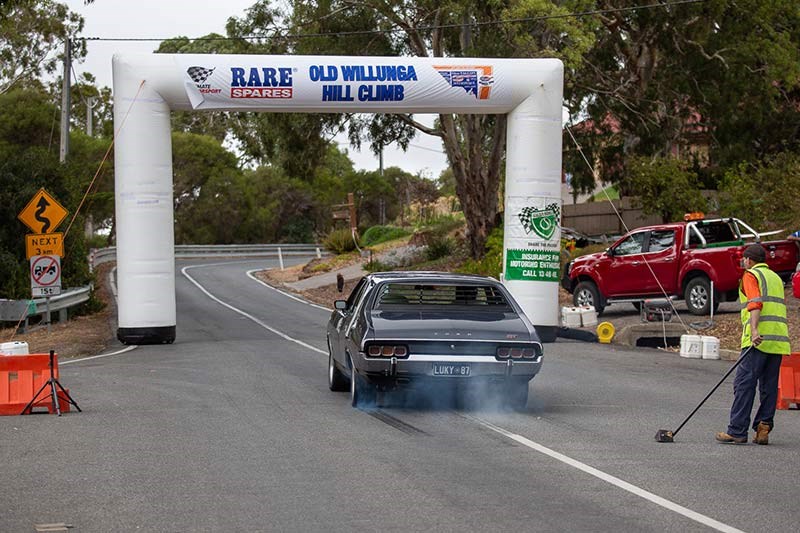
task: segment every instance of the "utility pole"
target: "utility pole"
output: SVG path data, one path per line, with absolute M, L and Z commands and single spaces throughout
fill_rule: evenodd
M 65 42 L 62 87 L 61 120 L 60 163 L 65 163 L 69 150 L 69 135 L 70 107 L 71 103 L 70 96 L 71 53 L 71 42 L 68 38 Z
M 93 96 L 88 96 L 86 100 L 86 132 L 89 137 L 93 137 L 93 110 L 96 104 L 96 98 Z

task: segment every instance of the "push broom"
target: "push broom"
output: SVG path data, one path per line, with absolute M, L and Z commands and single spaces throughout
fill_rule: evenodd
M 674 442 L 674 437 L 699 409 L 738 366 L 742 361 L 750 352 L 754 348 L 751 345 L 738 359 L 712 389 L 678 427 L 678 428 L 673 431 L 663 429 L 659 429 L 654 437 L 657 442 Z

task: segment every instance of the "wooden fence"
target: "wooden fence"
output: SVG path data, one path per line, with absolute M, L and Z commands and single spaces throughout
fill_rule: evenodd
M 662 222 L 661 218 L 657 215 L 644 215 L 641 209 L 636 207 L 636 198 L 630 197 L 624 197 L 620 200 L 591 202 L 579 204 L 564 204 L 562 208 L 562 226 L 571 228 L 587 235 L 594 236 L 607 235 L 605 236 L 620 235 L 626 232 L 625 226 L 630 229 L 653 224 L 658 224 Z

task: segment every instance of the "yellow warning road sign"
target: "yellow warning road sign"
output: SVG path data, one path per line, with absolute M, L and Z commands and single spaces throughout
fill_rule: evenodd
M 53 233 L 58 226 L 64 219 L 69 212 L 42 188 L 33 197 L 24 209 L 19 213 L 18 218 L 30 228 L 34 233 L 41 234 Z
M 47 255 L 63 257 L 63 233 L 57 232 L 45 234 L 26 234 L 26 249 L 27 257 L 29 260 L 32 256 L 43 255 Z

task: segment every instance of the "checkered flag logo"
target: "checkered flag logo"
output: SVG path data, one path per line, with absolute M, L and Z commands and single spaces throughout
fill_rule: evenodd
M 549 239 L 553 234 L 560 219 L 560 206 L 556 203 L 552 203 L 541 209 L 530 207 L 524 207 L 518 215 L 520 221 L 527 234 L 534 233 L 544 239 Z
M 187 69 L 187 73 L 194 82 L 198 84 L 204 83 L 214 72 L 215 68 L 209 68 L 197 66 L 193 66 Z

